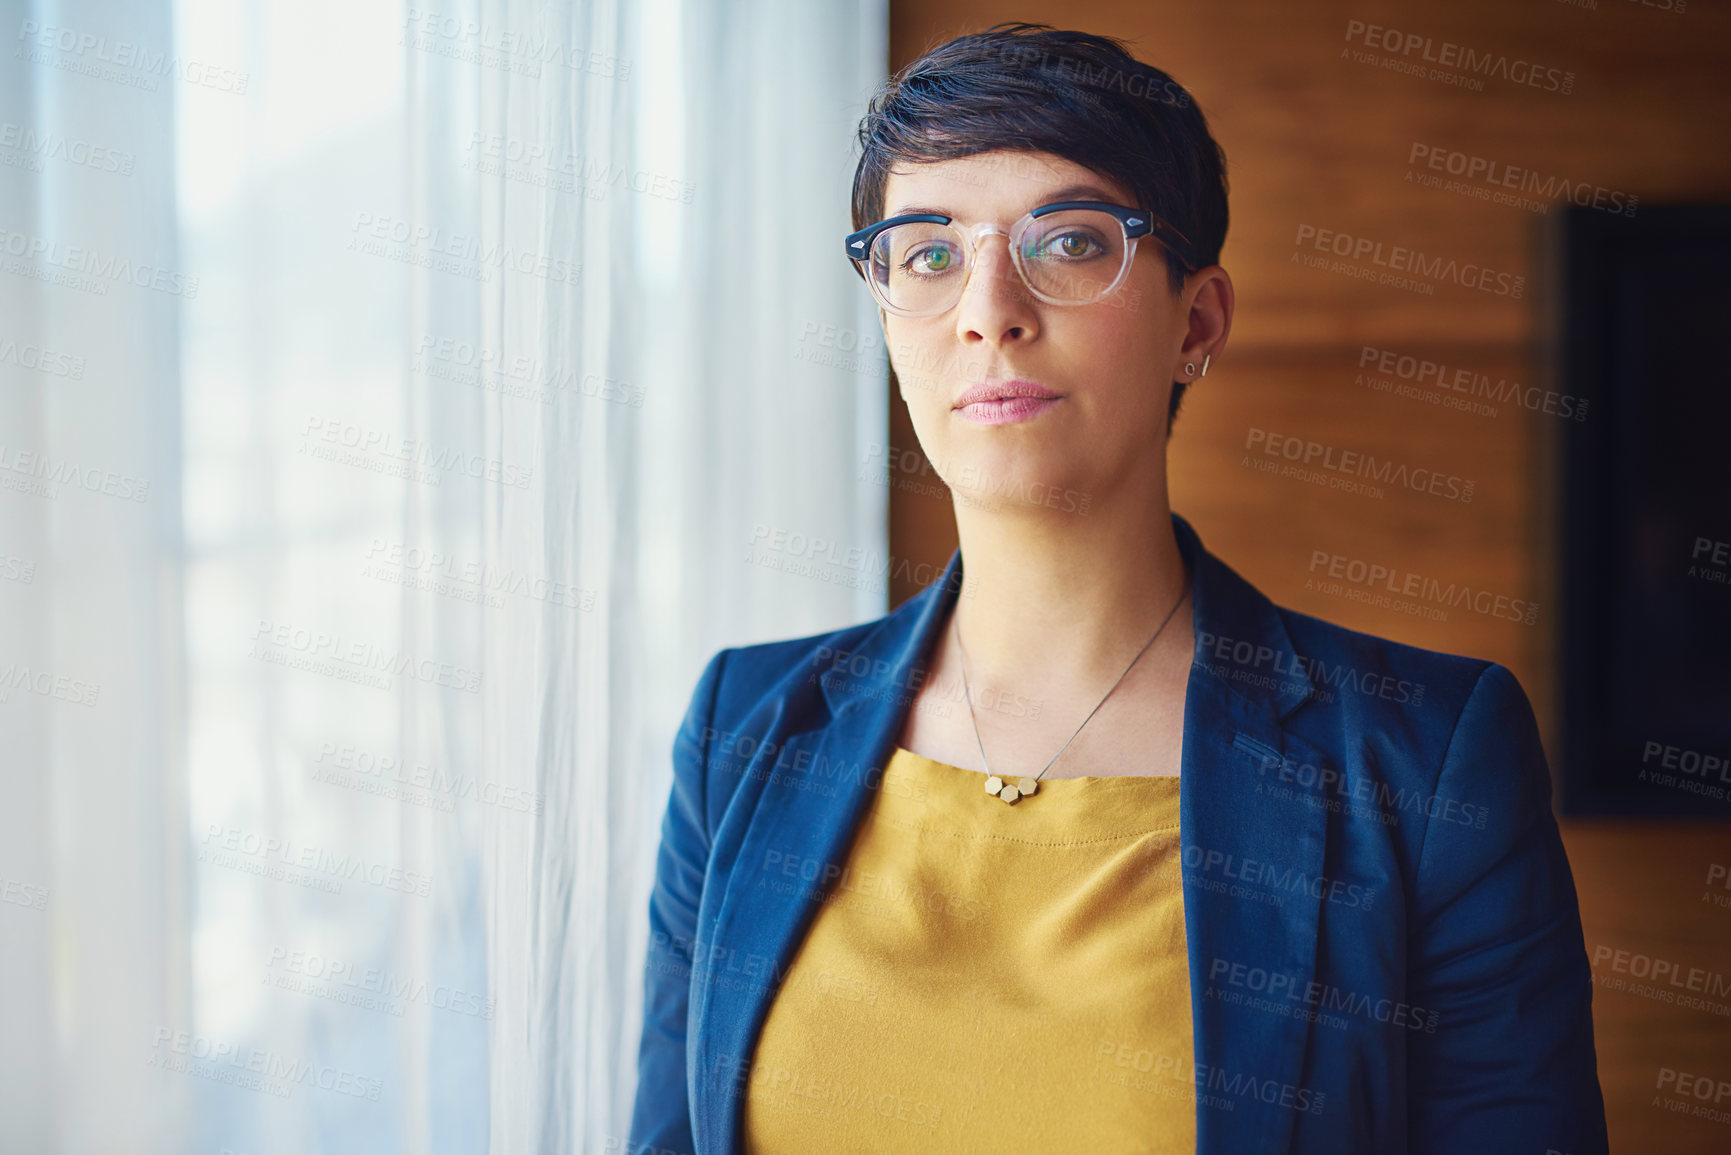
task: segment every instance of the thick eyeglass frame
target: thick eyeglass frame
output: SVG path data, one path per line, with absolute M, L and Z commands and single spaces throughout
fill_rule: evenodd
M 1162 218 L 1138 208 L 1097 201 L 1061 201 L 1037 207 L 1022 216 L 1006 231 L 992 222 L 982 222 L 969 229 L 954 225 L 954 217 L 935 214 L 906 214 L 884 219 L 846 236 L 847 256 L 875 299 L 888 311 L 904 317 L 938 316 L 959 304 L 977 265 L 976 252 L 985 235 L 1005 235 L 1011 260 L 1022 285 L 1035 297 L 1052 305 L 1084 305 L 1097 303 L 1118 290 L 1133 263 L 1139 238 L 1149 235 L 1174 255 L 1186 272 L 1194 272 L 1198 267 L 1184 255 L 1192 243 L 1183 233 Z M 1035 288 L 1028 278 L 1021 255 L 1020 240 L 1027 228 L 1038 218 L 1058 211 L 1088 209 L 1103 211 L 1117 218 L 1124 234 L 1125 254 L 1121 268 L 1111 285 L 1092 300 L 1079 302 L 1055 299 Z M 963 236 L 967 266 L 954 300 L 942 308 L 914 312 L 891 304 L 866 270 L 876 237 L 894 226 L 911 223 L 934 223 L 953 227 Z

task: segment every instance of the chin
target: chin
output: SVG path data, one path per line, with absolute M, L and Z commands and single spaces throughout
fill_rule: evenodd
M 1060 446 L 1056 439 L 1036 443 L 1032 437 L 1018 445 L 996 444 L 984 451 L 959 454 L 952 458 L 954 482 L 949 484 L 959 503 L 986 510 L 1017 507 L 1078 510 L 1084 501 L 1075 466 L 1076 456 L 1087 450 Z M 1002 427 L 985 427 L 984 433 L 1002 432 Z

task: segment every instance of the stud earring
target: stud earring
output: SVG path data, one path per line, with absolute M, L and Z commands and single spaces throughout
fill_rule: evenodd
M 1211 354 L 1205 354 L 1204 360 L 1201 367 L 1201 371 L 1200 375 L 1205 377 L 1208 370 Z
M 1187 363 L 1185 367 L 1185 375 L 1188 377 L 1195 376 L 1197 371 L 1197 366 L 1193 363 Z

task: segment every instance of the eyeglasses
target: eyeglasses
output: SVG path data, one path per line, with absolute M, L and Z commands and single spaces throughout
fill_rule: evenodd
M 875 297 L 889 312 L 908 317 L 935 316 L 958 303 L 975 265 L 978 246 L 986 235 L 1005 235 L 1014 267 L 1031 295 L 1055 305 L 1083 305 L 1101 300 L 1118 289 L 1131 266 L 1139 237 L 1153 235 L 1191 272 L 1197 267 L 1182 254 L 1190 249 L 1189 239 L 1167 222 L 1142 210 L 1103 202 L 1067 201 L 1037 207 L 1017 220 L 1007 232 L 989 221 L 964 230 L 945 215 L 909 214 L 883 220 L 846 236 L 847 254 Z

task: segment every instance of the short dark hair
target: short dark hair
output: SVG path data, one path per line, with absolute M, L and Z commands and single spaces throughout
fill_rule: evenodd
M 861 152 L 852 187 L 852 219 L 856 230 L 882 219 L 886 181 L 897 162 L 932 162 L 996 151 L 1047 152 L 1072 161 L 1129 187 L 1143 208 L 1173 224 L 1192 244 L 1185 256 L 1197 269 L 1216 263 L 1229 225 L 1225 157 L 1191 95 L 1164 72 L 1139 61 L 1115 38 L 1013 21 L 949 40 L 911 62 L 877 89 L 858 128 Z M 1182 262 L 1167 254 L 1168 279 L 1175 294 L 1186 276 Z M 1175 382 L 1168 417 L 1174 419 L 1187 383 Z

